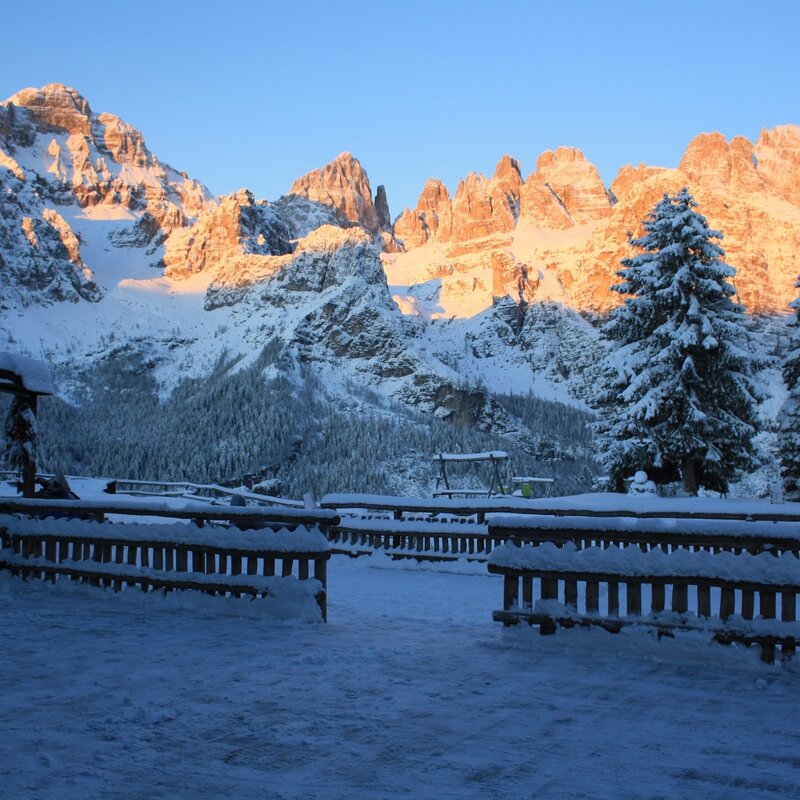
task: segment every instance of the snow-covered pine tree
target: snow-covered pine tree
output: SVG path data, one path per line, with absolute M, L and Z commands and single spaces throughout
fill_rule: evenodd
M 14 396 L 5 424 L 6 446 L 6 458 L 14 470 L 18 470 L 23 477 L 28 470 L 35 472 L 35 454 L 37 438 L 37 421 L 30 401 L 26 398 Z
M 781 411 L 779 435 L 779 452 L 784 496 L 786 500 L 796 501 L 800 500 L 800 296 L 789 304 L 795 311 L 795 317 L 790 335 L 788 350 L 782 365 L 783 378 L 788 391 L 788 397 Z M 800 288 L 800 277 L 794 286 Z
M 613 347 L 603 365 L 601 384 L 593 400 L 602 417 L 595 427 L 599 457 L 615 488 L 621 490 L 624 478 L 641 469 L 659 484 L 682 478 L 686 489 L 695 494 L 699 487 L 725 492 L 731 479 L 755 466 L 753 438 L 759 427 L 756 408 L 759 397 L 751 376 L 765 362 L 749 352 L 743 307 L 732 300 L 736 292 L 728 280 L 736 271 L 721 260 L 725 253 L 715 241 L 723 235 L 709 228 L 686 187 L 674 196 L 666 194 L 644 221 L 645 234 L 630 244 L 643 252 L 622 262 L 621 283 L 610 288 L 626 296 L 624 304 L 613 312 L 601 331 Z

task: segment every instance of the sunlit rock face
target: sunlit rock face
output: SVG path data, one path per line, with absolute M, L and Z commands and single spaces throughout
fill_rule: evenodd
M 359 224 L 374 235 L 378 235 L 381 227 L 375 207 L 368 177 L 359 161 L 349 153 L 342 153 L 334 160 L 321 169 L 316 169 L 295 181 L 289 191 L 289 195 L 296 195 L 335 209 L 343 222 L 348 221 Z
M 87 136 L 91 136 L 91 110 L 87 101 L 75 90 L 60 84 L 54 83 L 41 88 L 26 88 L 9 98 L 5 103 L 28 110 L 28 118 L 38 132 L 59 132 Z
M 256 201 L 251 192 L 240 190 L 222 199 L 220 205 L 204 216 L 193 226 L 175 233 L 167 240 L 164 254 L 165 276 L 178 279 L 207 270 L 222 271 L 225 280 L 230 282 L 251 280 L 252 274 L 260 274 L 269 269 L 267 257 L 278 256 L 291 252 L 290 230 L 273 205 L 265 201 Z
M 412 287 L 419 295 L 419 284 L 438 281 L 435 302 L 421 312 L 419 303 L 398 302 L 407 310 L 441 317 L 468 316 L 490 306 L 498 296 L 558 302 L 581 311 L 605 312 L 622 301 L 609 287 L 619 282 L 620 260 L 633 254 L 628 238 L 641 235 L 643 219 L 664 194 L 688 186 L 712 228 L 723 231 L 726 259 L 737 271 L 735 281 L 741 302 L 753 313 L 783 313 L 795 295 L 794 282 L 800 270 L 800 126 L 784 126 L 762 133 L 755 145 L 740 136 L 728 142 L 720 133 L 701 134 L 690 142 L 677 169 L 639 165 L 622 167 L 609 189 L 605 188 L 595 167 L 577 149 L 564 147 L 541 154 L 535 171 L 522 182 L 515 180 L 520 171 L 515 160 L 505 156 L 491 180 L 472 174 L 460 183 L 452 203 L 442 182 L 428 180 L 416 208 L 399 216 L 394 231 L 408 252 L 383 256 L 392 285 Z
M 217 207 L 218 201 L 198 182 L 162 163 L 148 150 L 139 131 L 111 113 L 94 114 L 87 100 L 75 90 L 58 83 L 42 87 L 25 89 L 0 104 L 0 225 L 3 233 L 0 249 L 0 270 L 5 279 L 0 290 L 0 302 L 3 306 L 99 299 L 103 292 L 94 277 L 99 261 L 114 263 L 116 249 L 141 248 L 141 264 L 161 265 L 160 249 L 172 233 L 183 230 Z
M 56 202 L 77 202 L 81 207 L 108 206 L 148 212 L 159 224 L 164 235 L 205 213 L 214 202 L 209 192 L 199 183 L 164 166 L 149 152 L 139 131 L 111 113 L 94 114 L 87 101 L 75 90 L 60 84 L 50 84 L 40 89 L 24 89 L 2 104 L 7 118 L 13 117 L 18 130 L 27 124 L 28 135 L 22 134 L 21 142 L 33 144 L 30 131 L 41 148 L 46 150 L 47 172 L 51 182 L 50 193 Z M 13 147 L 19 134 L 9 142 Z
M 426 183 L 419 197 L 418 203 L 414 210 L 405 209 L 395 222 L 395 235 L 408 248 L 418 247 L 431 240 L 437 239 L 440 232 L 443 239 L 449 237 L 452 227 L 452 207 L 450 195 L 445 185 L 439 180 L 431 178 Z
M 539 181 L 550 188 L 568 213 L 574 224 L 578 225 L 595 222 L 611 215 L 611 204 L 609 196 L 594 165 L 588 162 L 580 150 L 569 147 L 562 147 L 554 151 L 546 151 L 538 158 L 536 174 Z
M 800 125 L 783 125 L 771 130 L 763 130 L 753 149 L 757 170 L 769 187 L 781 197 L 796 206 L 800 206 Z

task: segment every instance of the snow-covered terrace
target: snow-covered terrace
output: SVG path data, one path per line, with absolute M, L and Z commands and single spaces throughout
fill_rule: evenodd
M 760 664 L 758 651 L 709 644 L 703 636 L 690 633 L 659 642 L 642 632 L 564 631 L 545 638 L 528 629 L 505 630 L 491 621 L 491 611 L 501 605 L 502 582 L 477 563 L 434 567 L 395 563 L 379 555 L 354 560 L 335 556 L 329 568 L 329 624 L 284 622 L 263 615 L 267 605 L 219 598 L 112 593 L 81 586 L 22 581 L 0 573 L 0 613 L 3 635 L 0 663 L 0 796 L 11 798 L 395 798 L 765 798 L 800 797 L 800 660 L 784 667 Z

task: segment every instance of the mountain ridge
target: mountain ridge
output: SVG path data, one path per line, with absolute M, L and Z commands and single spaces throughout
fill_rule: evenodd
M 692 140 L 677 169 L 625 166 L 608 188 L 579 148 L 565 147 L 543 152 L 526 178 L 517 159 L 503 155 L 490 178 L 472 172 L 460 181 L 453 197 L 437 178 L 426 182 L 414 211 L 405 210 L 391 223 L 386 188 L 372 189 L 366 170 L 350 152 L 296 180 L 287 194 L 274 201 L 259 200 L 246 188 L 218 198 L 197 180 L 162 163 L 147 148 L 142 133 L 110 113 L 95 114 L 80 93 L 61 84 L 22 90 L 0 105 L 0 223 L 6 236 L 1 261 L 0 332 L 36 355 L 46 350 L 65 363 L 98 358 L 97 331 L 114 330 L 120 339 L 144 344 L 165 392 L 182 377 L 207 374 L 224 349 L 243 354 L 245 364 L 276 335 L 299 360 L 317 362 L 339 386 L 338 371 L 371 389 L 443 417 L 511 432 L 513 425 L 488 400 L 493 391 L 528 391 L 581 405 L 598 343 L 591 316 L 609 310 L 620 298 L 609 291 L 621 258 L 629 254 L 628 238 L 660 195 L 689 183 L 714 227 L 726 229 L 741 298 L 757 313 L 781 313 L 793 295 L 800 239 L 800 126 L 785 126 L 763 132 L 754 146 L 740 136 L 729 142 L 719 134 L 703 134 Z M 64 300 L 79 307 L 53 315 L 38 312 Z M 337 278 L 308 282 L 308 264 Z M 35 334 L 12 322 L 15 315 L 36 322 Z M 389 349 L 364 344 L 370 337 L 390 343 Z M 293 288 L 302 273 L 307 287 Z

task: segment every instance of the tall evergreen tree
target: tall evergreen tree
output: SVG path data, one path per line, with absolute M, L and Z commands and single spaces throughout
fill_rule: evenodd
M 600 461 L 608 471 L 613 485 L 620 491 L 624 478 L 643 468 L 658 484 L 682 478 L 686 489 L 695 494 L 699 487 L 725 492 L 731 479 L 755 466 L 753 438 L 759 427 L 756 405 L 759 398 L 751 376 L 765 362 L 749 353 L 743 307 L 733 301 L 735 289 L 728 281 L 736 272 L 721 260 L 725 253 L 716 242 L 723 234 L 708 228 L 706 219 L 696 211 L 696 204 L 686 188 L 672 196 L 666 194 L 644 221 L 645 234 L 630 243 L 643 252 L 622 262 L 621 283 L 610 288 L 626 296 L 623 305 L 614 311 L 601 331 L 613 347 L 602 368 L 602 381 L 594 402 L 603 417 L 596 425 Z
M 784 381 L 789 394 L 780 415 L 779 450 L 784 496 L 787 500 L 796 501 L 800 500 L 800 297 L 789 304 L 796 311 L 790 336 L 788 351 L 783 361 L 782 370 Z M 800 277 L 795 285 L 800 289 Z

